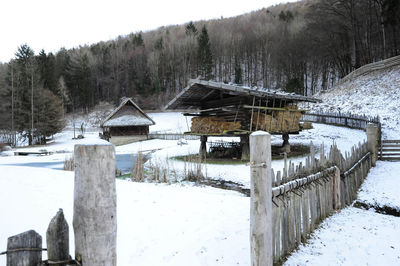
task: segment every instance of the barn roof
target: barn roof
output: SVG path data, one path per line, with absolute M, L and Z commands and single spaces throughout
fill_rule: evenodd
M 201 103 L 208 99 L 219 98 L 223 94 L 234 96 L 253 96 L 263 98 L 278 99 L 295 102 L 321 102 L 321 100 L 315 98 L 299 95 L 294 93 L 290 93 L 262 88 L 251 88 L 238 85 L 228 84 L 218 82 L 201 80 L 199 79 L 191 79 L 188 84 L 188 86 L 184 89 L 163 108 L 166 109 L 201 109 Z
M 154 125 L 155 123 L 140 107 L 135 104 L 131 98 L 127 98 L 102 122 L 101 127 L 113 127 L 136 126 L 145 126 Z

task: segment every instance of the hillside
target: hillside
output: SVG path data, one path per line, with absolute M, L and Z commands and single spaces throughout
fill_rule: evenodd
M 379 116 L 381 120 L 384 139 L 400 139 L 400 111 L 399 107 L 400 99 L 400 65 L 396 65 L 385 69 L 370 72 L 339 84 L 327 92 L 319 93 L 317 97 L 323 100 L 323 103 L 310 105 L 310 110 L 315 111 L 346 112 L 354 114 L 374 116 Z

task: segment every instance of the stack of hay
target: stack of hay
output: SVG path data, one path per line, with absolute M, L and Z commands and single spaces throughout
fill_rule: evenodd
M 285 111 L 273 111 L 272 115 L 262 113 L 254 115 L 253 122 L 253 130 L 264 130 L 270 132 L 279 133 L 300 131 L 299 123 L 301 116 L 301 112 Z
M 215 117 L 193 117 L 192 120 L 191 132 L 194 133 L 215 134 L 221 134 L 228 130 L 237 130 L 241 129 L 241 123 L 239 122 L 228 122 L 223 120 L 223 119 Z

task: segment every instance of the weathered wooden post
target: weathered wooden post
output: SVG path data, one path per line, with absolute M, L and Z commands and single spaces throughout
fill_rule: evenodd
M 250 220 L 251 262 L 252 266 L 273 266 L 273 257 L 272 236 L 273 232 L 272 219 L 272 188 L 271 165 L 271 137 L 269 133 L 261 131 L 257 131 L 250 135 L 250 154 L 251 176 L 251 199 Z
M 341 209 L 341 190 L 340 192 L 341 184 L 340 170 L 336 165 L 333 177 L 333 182 L 332 197 L 333 209 L 336 210 L 336 211 Z
M 46 234 L 48 261 L 50 263 L 57 266 L 66 265 L 70 261 L 69 250 L 69 228 L 67 223 L 64 217 L 63 210 L 59 209 L 57 213 L 52 219 L 48 227 Z
M 38 233 L 33 230 L 28 231 L 8 238 L 7 247 L 7 266 L 34 266 L 41 265 L 42 261 L 42 237 Z
M 241 160 L 244 161 L 245 161 L 249 160 L 250 151 L 249 150 L 249 135 L 245 134 L 247 135 L 240 135 L 240 139 L 241 153 Z
M 206 146 L 207 140 L 207 136 L 203 135 L 199 137 L 201 142 L 199 152 L 200 158 L 202 161 L 206 159 L 206 155 L 207 151 Z
M 75 239 L 75 259 L 79 261 L 84 265 L 105 265 L 116 266 L 116 253 L 117 222 L 116 211 L 116 195 L 115 172 L 116 168 L 115 159 L 115 150 L 112 144 L 104 145 L 75 145 L 74 155 L 75 161 L 74 205 L 73 224 Z
M 366 127 L 367 139 L 368 149 L 371 153 L 371 158 L 372 166 L 374 167 L 376 166 L 376 162 L 378 158 L 378 141 L 379 143 L 378 136 L 378 128 L 375 124 L 371 123 L 368 123 Z

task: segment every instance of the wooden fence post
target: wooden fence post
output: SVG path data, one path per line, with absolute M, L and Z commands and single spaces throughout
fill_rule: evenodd
M 374 167 L 376 166 L 376 162 L 378 157 L 378 128 L 375 124 L 371 123 L 368 123 L 366 129 L 367 137 L 368 149 L 371 153 L 372 165 Z
M 75 167 L 74 200 L 74 205 L 73 224 L 75 239 L 75 259 L 83 265 L 105 265 L 116 266 L 116 253 L 117 221 L 116 213 L 115 154 L 114 146 L 110 144 L 105 145 L 75 145 L 74 153 Z
M 332 196 L 333 210 L 337 210 L 336 211 L 341 209 L 341 190 L 340 192 L 341 186 L 340 171 L 338 167 L 336 165 L 335 170 L 333 177 L 333 183 Z
M 42 237 L 38 233 L 33 230 L 28 231 L 8 238 L 7 247 L 7 266 L 34 266 L 41 265 L 42 261 Z
M 258 131 L 250 135 L 250 154 L 251 176 L 251 193 L 250 228 L 251 254 L 251 266 L 273 266 L 273 261 L 272 234 L 273 234 L 272 217 L 272 191 L 271 168 L 271 137 L 269 133 L 261 131 Z
M 66 265 L 70 261 L 69 250 L 69 228 L 67 223 L 64 217 L 63 211 L 61 208 L 57 213 L 52 219 L 48 227 L 46 234 L 48 261 L 52 263 L 57 266 Z M 54 264 L 55 262 L 59 262 L 58 264 Z

